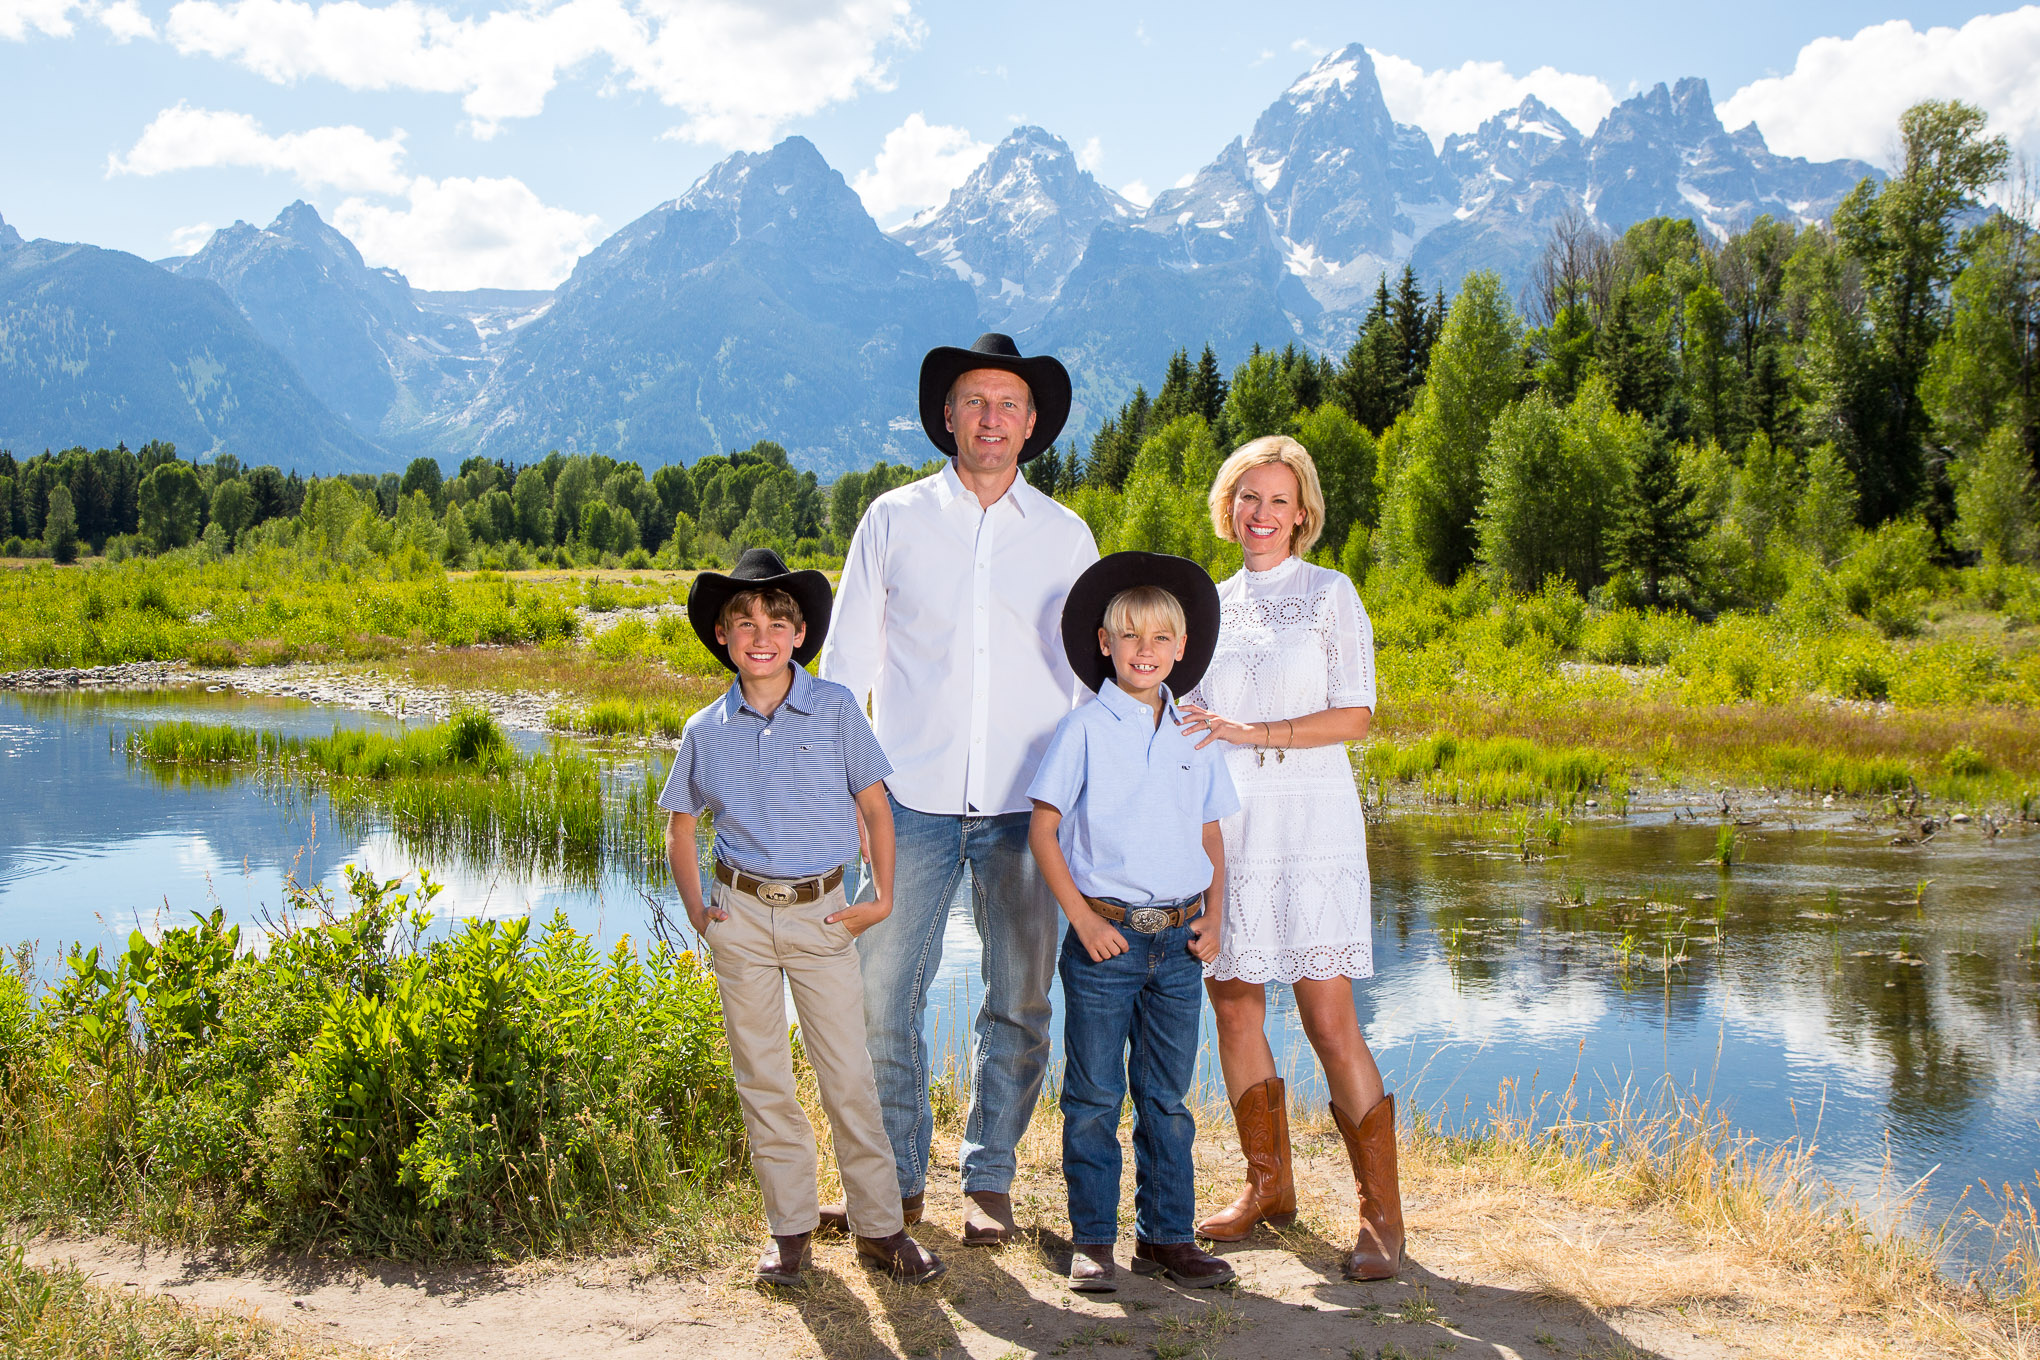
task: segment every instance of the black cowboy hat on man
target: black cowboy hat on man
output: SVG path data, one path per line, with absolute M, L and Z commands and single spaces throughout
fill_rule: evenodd
M 1023 445 L 1016 461 L 1026 463 L 1052 446 L 1067 422 L 1072 402 L 1072 384 L 1066 368 L 1051 355 L 1022 356 L 1011 338 L 1001 333 L 985 333 L 968 348 L 945 346 L 932 349 L 924 358 L 920 374 L 919 406 L 923 428 L 934 445 L 945 454 L 954 457 L 958 447 L 945 413 L 950 394 L 960 376 L 973 371 L 991 369 L 1014 374 L 1027 384 L 1032 396 L 1036 418 L 1033 430 Z

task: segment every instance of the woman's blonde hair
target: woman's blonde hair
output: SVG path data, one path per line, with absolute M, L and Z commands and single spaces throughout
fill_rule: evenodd
M 1250 441 L 1233 452 L 1220 468 L 1209 494 L 1209 508 L 1215 533 L 1224 541 L 1236 541 L 1232 525 L 1232 504 L 1240 481 L 1255 467 L 1280 464 L 1289 468 L 1298 482 L 1302 516 L 1291 536 L 1290 552 L 1300 557 L 1308 553 L 1321 536 L 1326 520 L 1326 509 L 1315 464 L 1304 446 L 1288 436 L 1272 435 Z

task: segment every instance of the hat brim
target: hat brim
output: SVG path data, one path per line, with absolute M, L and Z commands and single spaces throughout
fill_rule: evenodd
M 715 633 L 720 613 L 729 599 L 743 591 L 777 589 L 793 597 L 801 611 L 805 631 L 802 642 L 794 649 L 793 660 L 805 667 L 819 654 L 827 635 L 832 607 L 832 590 L 825 574 L 815 570 L 798 570 L 761 578 L 741 578 L 706 571 L 697 576 L 690 587 L 687 603 L 689 622 L 706 648 L 731 672 L 737 671 L 726 645 L 717 641 Z
M 924 432 L 938 449 L 952 458 L 957 452 L 956 442 L 945 421 L 945 405 L 950 390 L 959 376 L 974 370 L 992 369 L 1013 373 L 1027 383 L 1033 398 L 1036 419 L 1033 431 L 1021 449 L 1017 462 L 1025 464 L 1055 444 L 1068 420 L 1072 403 L 1072 382 L 1066 369 L 1054 356 L 1005 356 L 959 347 L 938 347 L 925 355 L 920 374 L 919 403 Z
M 1098 637 L 1107 605 L 1121 591 L 1143 585 L 1159 587 L 1174 596 L 1185 609 L 1187 639 L 1183 658 L 1175 663 L 1166 681 L 1172 695 L 1181 696 L 1198 685 L 1215 652 L 1222 610 L 1216 586 L 1203 568 L 1188 559 L 1172 555 L 1131 551 L 1108 555 L 1092 565 L 1072 584 L 1061 614 L 1062 641 L 1073 672 L 1094 691 L 1114 675 L 1111 660 L 1101 652 Z

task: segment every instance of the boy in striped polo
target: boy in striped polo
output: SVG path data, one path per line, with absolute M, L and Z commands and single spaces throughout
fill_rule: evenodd
M 789 987 L 831 1130 L 859 1260 L 909 1283 L 934 1279 L 945 1267 L 906 1233 L 863 1022 L 862 979 L 853 939 L 891 911 L 894 839 L 883 781 L 891 769 L 851 692 L 805 670 L 827 633 L 832 591 L 822 572 L 789 570 L 775 553 L 754 548 L 729 575 L 702 573 L 689 589 L 689 621 L 710 651 L 737 675 L 725 696 L 690 717 L 658 805 L 668 810 L 667 854 L 689 921 L 708 946 L 721 999 L 732 1065 L 772 1240 L 756 1267 L 761 1284 L 798 1285 L 819 1214 L 815 1136 L 796 1094 L 782 992 Z M 861 809 L 868 832 L 876 898 L 851 907 L 842 892 L 843 866 L 859 854 L 857 815 Z M 704 810 L 714 814 L 714 885 L 704 903 L 695 827 Z

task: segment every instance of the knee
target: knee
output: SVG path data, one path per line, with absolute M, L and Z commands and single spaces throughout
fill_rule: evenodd
M 1357 1057 L 1361 1044 L 1361 1036 L 1356 1021 L 1348 1015 L 1328 1015 L 1322 1011 L 1300 1010 L 1299 1020 L 1308 1042 L 1319 1057 L 1346 1060 Z
M 1265 1018 L 1265 1004 L 1259 995 L 1243 996 L 1213 996 L 1211 1000 L 1215 1019 L 1222 1035 L 1231 1035 L 1246 1031 L 1257 1032 L 1262 1028 Z

